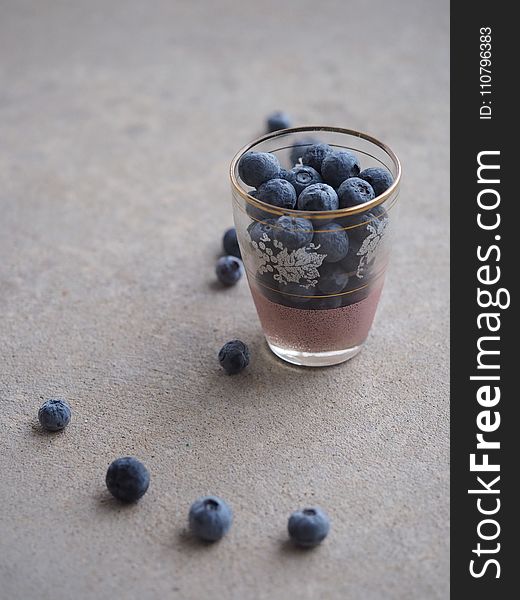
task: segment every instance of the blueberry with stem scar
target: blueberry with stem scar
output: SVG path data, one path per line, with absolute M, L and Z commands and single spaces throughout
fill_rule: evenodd
M 220 540 L 230 529 L 232 522 L 232 511 L 225 501 L 215 496 L 208 496 L 197 499 L 191 506 L 189 512 L 189 526 L 192 533 L 198 538 L 206 541 L 213 542 Z
M 329 532 L 330 528 L 330 522 L 328 517 L 324 511 L 319 508 L 304 508 L 306 509 L 296 511 L 292 513 L 288 521 L 288 531 L 290 539 L 297 545 L 302 547 L 309 548 L 317 546 L 325 539 Z
M 218 279 L 223 285 L 228 287 L 236 284 L 242 276 L 243 272 L 243 266 L 242 261 L 234 256 L 224 256 L 219 258 L 216 264 L 215 271 Z
M 336 189 L 348 178 L 357 176 L 360 171 L 359 163 L 357 157 L 349 151 L 335 151 L 326 155 L 322 163 L 321 170 L 322 177 L 324 181 Z

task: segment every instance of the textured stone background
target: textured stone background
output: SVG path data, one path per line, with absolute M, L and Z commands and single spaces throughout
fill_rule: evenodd
M 435 599 L 448 597 L 448 94 L 448 1 L 293 2 L 83 1 L 0 1 L 0 403 L 0 596 L 6 600 L 159 599 Z M 213 267 L 223 229 L 232 223 L 227 167 L 235 150 L 261 132 L 265 114 L 278 107 L 288 110 L 299 124 L 339 125 L 370 132 L 394 147 L 404 167 L 398 240 L 376 324 L 363 353 L 347 365 L 323 370 L 303 370 L 280 363 L 266 350 L 246 283 L 225 292 L 214 287 Z M 211 491 L 231 500 L 236 521 L 230 536 L 215 547 L 199 546 L 185 532 L 186 513 L 191 499 Z M 153 473 L 149 494 L 136 506 L 123 508 L 109 498 L 103 486 L 106 467 L 113 458 L 128 453 L 141 457 Z M 297 552 L 285 543 L 286 516 L 293 508 L 310 503 L 326 506 L 334 525 L 329 540 L 315 552 Z M 64 395 L 73 407 L 73 422 L 66 432 L 52 436 L 39 431 L 34 417 L 43 398 Z M 229 378 L 216 367 L 215 355 L 222 343 L 236 335 L 248 341 L 255 356 L 244 376 Z

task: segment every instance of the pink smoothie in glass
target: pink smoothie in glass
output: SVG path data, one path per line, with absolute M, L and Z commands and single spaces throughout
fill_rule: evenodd
M 354 347 L 363 343 L 367 337 L 374 318 L 383 285 L 383 281 L 376 285 L 365 298 L 358 302 L 347 306 L 337 308 L 317 310 L 290 307 L 272 302 L 266 298 L 253 282 L 251 286 L 251 291 L 264 332 L 268 341 L 277 346 L 301 352 L 324 352 L 339 351 Z

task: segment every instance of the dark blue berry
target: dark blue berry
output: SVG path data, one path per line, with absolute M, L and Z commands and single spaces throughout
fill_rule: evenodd
M 322 310 L 331 309 L 335 309 L 341 307 L 343 302 L 343 295 L 333 295 L 327 297 L 321 298 L 317 298 L 317 303 L 315 308 Z
M 132 502 L 136 501 L 144 495 L 149 487 L 150 477 L 148 470 L 140 461 L 133 457 L 123 457 L 115 460 L 111 463 L 107 471 L 106 478 L 106 485 L 111 494 L 120 501 L 127 502 Z
M 281 216 L 273 226 L 273 233 L 274 239 L 281 243 L 287 250 L 293 250 L 305 246 L 312 241 L 314 232 L 312 224 L 309 220 L 302 218 L 285 216 Z
M 321 170 L 322 177 L 325 182 L 337 189 L 345 179 L 359 175 L 360 169 L 357 157 L 349 151 L 335 151 L 326 155 L 322 163 Z
M 326 537 L 330 529 L 330 522 L 328 517 L 325 512 L 318 508 L 308 508 L 291 513 L 288 523 L 288 530 L 289 536 L 294 543 L 303 547 L 313 547 L 319 545 Z
M 237 283 L 242 276 L 243 272 L 243 266 L 242 261 L 234 256 L 223 256 L 217 261 L 215 271 L 218 279 L 224 286 L 231 286 Z
M 46 430 L 55 432 L 64 429 L 70 421 L 71 415 L 71 410 L 69 405 L 62 399 L 48 399 L 40 408 L 38 414 L 38 418 L 41 425 Z
M 324 294 L 336 294 L 342 292 L 348 283 L 349 277 L 343 266 L 336 263 L 326 263 L 319 269 L 320 275 L 317 285 L 318 290 Z
M 342 208 L 348 208 L 368 202 L 376 197 L 371 185 L 366 181 L 358 177 L 352 177 L 343 182 L 338 189 L 339 207 Z
M 191 532 L 197 537 L 203 540 L 212 542 L 220 540 L 230 529 L 232 522 L 232 511 L 225 501 L 215 496 L 208 496 L 197 499 L 191 506 L 189 513 L 189 524 Z
M 243 182 L 248 185 L 257 188 L 263 183 L 278 176 L 280 169 L 280 165 L 276 156 L 270 153 L 250 151 L 243 155 L 240 160 L 238 166 L 239 175 Z
M 359 177 L 367 181 L 373 188 L 376 197 L 385 192 L 393 183 L 393 178 L 390 172 L 385 168 L 367 168 L 360 173 Z
M 335 210 L 339 207 L 339 202 L 337 194 L 331 186 L 323 183 L 319 183 L 308 186 L 303 190 L 298 199 L 298 209 L 306 211 L 320 211 Z
M 276 111 L 268 116 L 267 121 L 267 131 L 272 132 L 291 127 L 291 119 L 289 115 L 281 111 Z
M 323 262 L 336 262 L 341 260 L 347 255 L 349 248 L 349 238 L 345 230 L 339 225 L 335 223 L 330 223 L 325 225 L 320 225 L 321 229 L 314 234 L 313 242 L 319 249 L 319 254 L 327 254 Z
M 295 207 L 297 197 L 296 192 L 292 184 L 288 180 L 276 178 L 263 183 L 258 189 L 256 194 L 256 198 L 268 204 L 282 208 L 292 209 Z
M 289 282 L 284 284 L 280 284 L 279 287 L 282 303 L 289 306 L 295 306 L 297 307 L 302 304 L 308 303 L 313 297 L 314 293 L 314 289 L 305 287 L 298 283 L 294 282 Z
M 218 356 L 219 363 L 228 374 L 236 374 L 240 372 L 249 365 L 250 357 L 250 352 L 248 346 L 243 342 L 239 340 L 233 340 L 226 343 L 220 350 Z
M 296 165 L 303 156 L 308 147 L 319 143 L 319 141 L 312 137 L 306 137 L 299 140 L 297 144 L 293 145 L 290 152 L 290 161 L 292 166 Z
M 307 187 L 313 184 L 321 183 L 322 179 L 319 173 L 313 167 L 302 165 L 297 165 L 290 170 L 286 172 L 284 178 L 288 180 L 294 187 L 297 195 L 298 195 Z
M 323 143 L 319 143 L 308 147 L 306 149 L 302 156 L 302 161 L 304 165 L 310 166 L 319 172 L 321 172 L 322 163 L 325 157 L 333 151 L 331 147 L 327 144 Z
M 255 221 L 249 225 L 247 229 L 251 240 L 258 244 L 264 237 L 264 233 L 272 241 L 274 238 L 274 226 L 276 225 L 277 219 L 275 218 L 270 218 L 259 221 Z
M 232 227 L 227 230 L 226 231 L 223 237 L 223 248 L 226 255 L 235 256 L 233 257 L 241 258 L 241 253 L 238 242 L 236 228 Z

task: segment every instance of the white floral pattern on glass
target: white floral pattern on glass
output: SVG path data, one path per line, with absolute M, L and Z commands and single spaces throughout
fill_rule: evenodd
M 320 275 L 318 270 L 327 254 L 315 252 L 320 248 L 312 243 L 294 250 L 287 250 L 280 241 L 270 239 L 264 231 L 258 242 L 252 239 L 250 243 L 253 248 L 256 271 L 260 274 L 271 272 L 275 281 L 284 284 L 291 282 L 297 283 L 306 288 L 315 287 Z
M 364 240 L 356 255 L 361 257 L 356 274 L 359 279 L 364 277 L 366 266 L 375 259 L 377 255 L 377 251 L 385 232 L 388 221 L 389 219 L 385 218 L 381 220 L 376 219 L 367 224 L 367 229 L 370 233 Z

